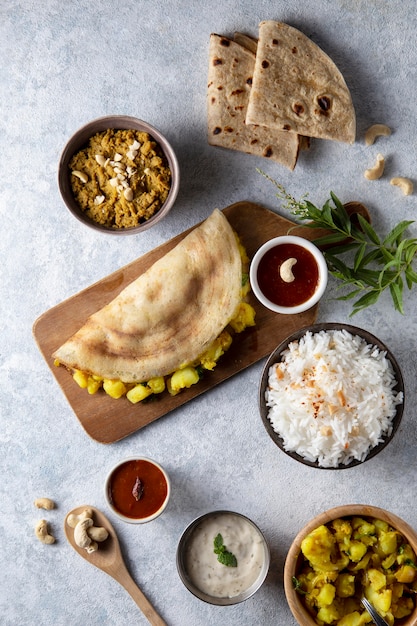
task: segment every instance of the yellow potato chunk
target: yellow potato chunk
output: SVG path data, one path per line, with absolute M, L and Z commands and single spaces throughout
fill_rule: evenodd
M 115 399 L 119 399 L 121 397 L 126 394 L 127 390 L 125 384 L 121 381 L 116 380 L 104 379 L 103 384 L 103 388 L 107 394 L 111 397 Z
M 395 574 L 396 580 L 401 583 L 412 583 L 416 576 L 416 567 L 408 564 L 403 564 L 400 568 Z
M 383 589 L 386 585 L 387 580 L 385 575 L 380 571 L 376 569 L 370 568 L 367 572 L 367 577 L 370 584 L 372 588 L 376 591 Z
M 335 623 L 335 621 L 339 619 L 340 615 L 337 609 L 334 605 L 326 607 L 321 607 L 317 614 L 317 618 L 319 621 L 319 623 L 330 624 Z
M 338 597 L 342 598 L 346 598 L 355 595 L 355 576 L 351 574 L 347 573 L 341 573 L 338 577 L 336 581 L 336 593 Z
M 320 590 L 317 596 L 317 603 L 319 607 L 324 607 L 328 606 L 332 604 L 335 597 L 336 591 L 335 586 L 329 583 L 325 583 Z
M 160 376 L 161 377 L 155 377 L 149 380 L 147 384 L 148 386 L 152 391 L 152 393 L 159 394 L 157 393 L 162 393 L 165 389 L 166 387 L 164 377 Z
M 219 359 L 230 346 L 232 343 L 232 337 L 227 331 L 223 331 L 216 339 L 206 351 L 200 356 L 199 361 L 203 368 L 209 370 L 213 370 L 217 363 Z
M 307 535 L 303 540 L 301 545 L 301 549 L 304 555 L 308 560 L 314 569 L 320 571 L 329 571 L 336 570 L 337 566 L 331 560 L 331 553 L 335 546 L 336 542 L 334 537 L 330 531 L 326 526 L 322 525 Z
M 81 388 L 86 389 L 88 385 L 88 374 L 85 373 L 79 370 L 75 370 L 73 374 L 73 378 L 74 380 Z
M 230 321 L 230 325 L 236 333 L 240 333 L 246 328 L 251 326 L 255 326 L 255 317 L 256 313 L 252 306 L 245 302 L 241 302 L 239 306 L 236 314 L 232 320 Z
M 135 404 L 143 400 L 152 394 L 152 389 L 143 384 L 137 384 L 131 389 L 127 392 L 126 397 L 131 403 Z
M 168 389 L 172 395 L 174 395 L 184 388 L 188 388 L 195 384 L 199 381 L 199 376 L 197 370 L 193 367 L 189 366 L 179 370 L 178 370 L 172 375 Z
M 102 384 L 102 380 L 96 377 L 90 376 L 88 378 L 87 386 L 87 390 L 90 395 L 94 394 L 101 388 Z

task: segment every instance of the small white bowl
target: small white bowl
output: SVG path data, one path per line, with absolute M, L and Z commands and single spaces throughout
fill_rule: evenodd
M 147 457 L 141 456 L 127 458 L 117 463 L 110 471 L 105 479 L 104 493 L 106 501 L 111 511 L 122 521 L 133 524 L 139 524 L 146 523 L 155 519 L 164 511 L 169 501 L 171 490 L 171 486 L 169 476 L 161 465 L 155 461 Z M 112 494 L 112 486 L 118 473 L 124 470 L 127 483 L 124 488 L 124 492 L 127 497 L 132 496 L 132 506 L 134 506 L 134 496 L 132 492 L 135 484 L 135 478 L 139 478 L 142 482 L 143 490 L 143 504 L 146 504 L 145 500 L 150 494 L 147 488 L 151 479 L 145 479 L 144 469 L 146 465 L 153 466 L 153 470 L 165 484 L 166 488 L 166 494 L 159 497 L 159 503 L 157 508 L 147 515 L 130 516 L 116 507 L 114 498 Z M 127 465 L 129 464 L 129 476 L 126 477 Z
M 324 256 L 317 246 L 307 239 L 297 236 L 286 235 L 276 237 L 268 241 L 259 248 L 252 260 L 250 267 L 250 281 L 252 290 L 257 299 L 267 308 L 277 313 L 284 314 L 295 314 L 303 312 L 311 308 L 318 303 L 326 290 L 328 278 L 328 268 Z M 309 252 L 314 258 L 317 265 L 318 273 L 317 285 L 313 294 L 306 300 L 293 306 L 287 306 L 275 303 L 264 294 L 259 284 L 258 277 L 259 266 L 265 255 L 267 253 L 274 248 L 286 244 L 291 244 L 294 246 L 298 246 Z M 287 283 L 289 289 L 293 283 L 288 283 Z M 293 271 L 296 272 L 296 264 Z M 277 274 L 280 269 L 277 266 Z M 293 285 L 296 284 L 296 278 Z

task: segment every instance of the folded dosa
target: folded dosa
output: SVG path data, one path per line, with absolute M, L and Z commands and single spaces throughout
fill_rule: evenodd
M 130 284 L 113 300 L 103 308 L 89 317 L 84 326 L 59 348 L 53 356 L 61 365 L 105 378 L 131 382 L 143 382 L 157 376 L 165 376 L 182 366 L 193 362 L 208 348 L 233 317 L 241 301 L 242 271 L 242 262 L 236 235 L 222 212 L 216 209 L 211 216 L 194 229 L 170 251 L 157 261 L 143 274 Z
M 268 20 L 260 23 L 255 66 L 252 87 L 247 108 L 246 123 L 263 125 L 271 129 L 292 131 L 306 136 L 352 143 L 355 141 L 356 121 L 355 113 L 350 93 L 343 76 L 335 64 L 321 48 L 300 31 L 284 23 Z
M 293 170 L 296 164 L 299 151 L 299 138 L 297 134 L 247 123 L 245 121 L 255 63 L 256 41 L 237 32 L 234 40 L 215 34 L 210 35 L 207 101 L 208 143 L 211 145 L 269 158 Z

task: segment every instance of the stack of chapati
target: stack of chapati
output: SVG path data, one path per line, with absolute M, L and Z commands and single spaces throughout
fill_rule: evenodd
M 263 21 L 259 26 L 259 40 L 237 33 L 232 39 L 212 33 L 210 39 L 208 86 L 208 138 L 209 144 L 270 158 L 293 170 L 296 164 L 300 147 L 305 137 L 312 137 L 353 143 L 355 139 L 356 119 L 350 92 L 342 75 L 332 60 L 302 32 L 284 23 L 273 21 Z

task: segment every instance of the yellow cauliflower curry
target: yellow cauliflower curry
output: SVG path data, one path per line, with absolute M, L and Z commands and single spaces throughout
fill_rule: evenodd
M 317 528 L 304 538 L 301 545 L 302 563 L 298 575 L 293 580 L 293 584 L 303 599 L 305 606 L 318 625 L 349 626 L 361 626 L 373 623 L 371 617 L 361 604 L 361 597 L 365 596 L 390 626 L 411 614 L 415 607 L 415 598 L 417 591 L 417 559 L 413 550 L 403 535 L 393 528 L 387 522 L 372 518 L 352 517 L 337 519 Z
M 251 305 L 245 301 L 250 289 L 248 273 L 249 259 L 244 248 L 236 234 L 235 234 L 238 245 L 242 263 L 242 275 L 241 300 L 234 316 L 226 327 L 214 341 L 209 348 L 202 353 L 196 361 L 182 365 L 168 376 L 159 376 L 146 381 L 142 381 L 138 383 L 127 383 L 120 380 L 102 378 L 79 370 L 72 370 L 73 379 L 80 387 L 87 390 L 89 394 L 94 394 L 101 389 L 113 398 L 118 399 L 125 396 L 131 403 L 135 404 L 166 390 L 173 396 L 177 395 L 180 391 L 197 383 L 203 377 L 205 372 L 213 370 L 221 356 L 229 349 L 232 343 L 234 334 L 240 333 L 250 326 L 255 326 L 255 311 Z M 59 360 L 55 360 L 55 365 L 60 366 Z

